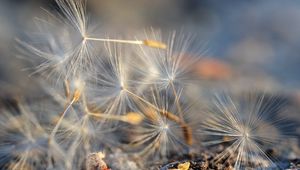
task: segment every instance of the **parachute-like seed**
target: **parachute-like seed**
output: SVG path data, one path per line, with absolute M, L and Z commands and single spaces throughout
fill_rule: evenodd
M 208 118 L 204 120 L 203 127 L 204 128 L 199 131 L 209 137 L 204 144 L 210 145 L 221 144 L 230 144 L 223 152 L 218 155 L 214 160 L 218 162 L 231 159 L 235 160 L 234 165 L 234 169 L 253 168 L 257 169 L 272 168 L 280 168 L 271 156 L 267 154 L 266 149 L 270 148 L 274 146 L 278 147 L 281 141 L 289 137 L 288 132 L 280 130 L 283 126 L 288 126 L 281 117 L 278 117 L 278 112 L 282 111 L 283 103 L 276 97 L 266 98 L 265 95 L 253 94 L 247 94 L 240 97 L 233 97 L 226 95 L 221 95 L 217 96 L 217 100 L 215 102 L 215 108 L 207 114 Z
M 145 115 L 145 119 L 140 128 L 139 127 L 128 130 L 130 134 L 133 134 L 130 144 L 128 149 L 138 150 L 137 154 L 139 158 L 147 158 L 160 159 L 160 161 L 164 161 L 171 153 L 181 154 L 188 153 L 188 147 L 192 144 L 193 138 L 191 128 L 184 121 L 179 118 L 178 111 L 174 99 L 173 101 L 168 97 L 167 93 L 154 91 L 149 99 L 149 103 L 145 102 L 139 106 L 140 112 Z M 187 114 L 185 111 L 185 115 Z
M 102 62 L 98 68 L 97 72 L 92 76 L 90 81 L 91 86 L 90 86 L 88 94 L 89 94 L 88 98 L 91 104 L 95 105 L 103 111 L 103 113 L 118 115 L 125 114 L 136 107 L 136 102 L 139 101 L 135 99 L 137 94 L 135 94 L 137 86 L 133 81 L 136 76 L 136 70 L 132 66 L 131 61 L 135 59 L 134 55 L 130 55 L 130 51 L 126 47 L 119 44 L 113 43 L 108 43 L 106 46 L 107 54 L 103 58 Z
M 143 45 L 155 48 L 165 49 L 167 45 L 162 42 L 151 40 L 129 40 L 105 38 L 100 38 L 95 36 L 101 36 L 91 30 L 98 30 L 96 25 L 89 20 L 86 9 L 87 4 L 87 0 L 55 0 L 62 15 L 52 14 L 46 10 L 46 12 L 48 19 L 44 18 L 36 18 L 35 22 L 36 22 L 39 33 L 36 33 L 25 38 L 27 40 L 18 40 L 21 48 L 26 49 L 26 53 L 31 57 L 34 56 L 38 57 L 38 63 L 33 74 L 38 73 L 45 75 L 49 78 L 53 78 L 57 81 L 71 79 L 84 72 L 87 73 L 95 69 L 95 65 L 101 58 L 101 52 L 98 45 L 94 42 L 99 42 L 103 43 L 108 42 L 112 42 L 124 44 L 128 44 Z M 98 48 L 94 48 L 96 44 Z
M 171 88 L 175 88 L 171 86 L 175 86 L 176 90 L 180 89 L 192 79 L 189 74 L 190 73 L 194 63 L 202 57 L 205 51 L 201 48 L 197 47 L 196 38 L 190 35 L 185 35 L 184 33 L 175 31 L 167 34 L 167 36 L 162 36 L 164 35 L 160 32 L 153 29 L 149 32 L 145 31 L 144 39 L 152 39 L 159 42 L 167 42 L 167 46 L 165 50 L 152 48 L 148 48 L 141 46 L 137 50 L 141 60 L 144 62 L 147 67 L 142 67 L 138 68 L 144 75 L 145 80 L 138 83 L 147 84 L 155 84 L 158 88 L 163 89 Z
M 2 110 L 0 120 L 1 133 L 0 134 L 0 167 L 11 170 L 28 169 L 45 169 L 51 167 L 62 168 L 64 160 L 63 161 L 64 150 L 58 146 L 54 143 L 52 144 L 48 143 L 49 135 L 35 115 L 26 106 L 19 103 L 17 107 L 18 107 L 18 112 L 13 112 L 6 110 L 7 111 Z

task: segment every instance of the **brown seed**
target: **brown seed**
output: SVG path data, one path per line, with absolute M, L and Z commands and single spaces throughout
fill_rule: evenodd
M 152 40 L 144 40 L 143 43 L 144 45 L 155 48 L 166 49 L 167 47 L 167 45 L 161 42 Z

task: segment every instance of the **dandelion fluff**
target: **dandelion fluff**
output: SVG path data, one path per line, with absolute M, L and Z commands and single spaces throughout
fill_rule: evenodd
M 234 169 L 254 168 L 259 169 L 270 168 L 280 168 L 280 166 L 276 164 L 276 161 L 265 151 L 274 146 L 278 147 L 281 141 L 292 136 L 288 135 L 288 131 L 281 131 L 282 127 L 289 126 L 277 114 L 282 111 L 284 104 L 276 97 L 266 98 L 264 94 L 260 94 L 251 94 L 242 95 L 242 97 L 234 97 L 227 95 L 217 95 L 215 102 L 215 107 L 208 114 L 203 124 L 203 129 L 199 131 L 208 137 L 204 143 L 208 145 L 223 144 L 229 144 L 229 146 L 214 159 L 218 161 L 231 159 L 235 160 L 234 165 Z

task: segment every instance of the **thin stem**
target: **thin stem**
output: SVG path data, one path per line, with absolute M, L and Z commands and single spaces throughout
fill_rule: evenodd
M 62 122 L 62 121 L 66 114 L 69 109 L 70 109 L 74 102 L 78 101 L 80 99 L 81 95 L 81 91 L 78 89 L 77 88 L 74 92 L 73 97 L 71 101 L 64 110 L 62 114 L 59 119 L 50 135 L 50 139 L 52 139 L 55 135 L 59 127 Z
M 161 42 L 153 40 L 128 40 L 116 39 L 112 39 L 106 38 L 108 39 L 102 38 L 85 37 L 83 37 L 84 39 L 84 41 L 94 41 L 109 42 L 124 43 L 128 44 L 143 45 L 155 48 L 166 49 L 167 47 L 167 45 Z
M 128 40 L 116 39 L 112 39 L 96 38 L 90 37 L 86 37 L 83 39 L 91 41 L 95 41 L 110 42 L 125 43 L 129 44 L 133 44 L 142 45 L 144 44 L 143 41 L 135 40 Z
M 67 112 L 75 101 L 76 101 L 75 97 L 70 103 L 64 110 L 62 116 L 61 114 L 60 118 L 57 123 L 50 135 L 50 138 L 53 138 L 55 135 L 59 127 L 62 122 L 63 119 Z
M 132 92 L 126 89 L 123 89 L 123 90 L 137 98 L 151 107 L 160 112 L 161 112 L 161 109 L 158 108 L 154 105 L 148 101 L 139 96 Z
M 179 97 L 177 93 L 174 85 L 172 81 L 171 84 L 170 82 L 171 86 L 173 92 L 175 96 L 175 100 L 176 106 L 179 112 L 179 115 L 183 122 L 184 122 L 182 109 L 179 102 Z

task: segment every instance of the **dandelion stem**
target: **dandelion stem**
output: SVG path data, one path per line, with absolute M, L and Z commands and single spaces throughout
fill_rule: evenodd
M 176 106 L 179 112 L 179 116 L 180 120 L 178 123 L 181 125 L 183 132 L 183 134 L 187 143 L 190 145 L 192 145 L 193 141 L 192 134 L 192 129 L 189 127 L 187 125 L 183 117 L 183 112 L 179 102 L 179 95 L 177 93 L 174 85 L 172 81 L 171 84 L 170 82 L 171 86 L 171 87 L 175 96 L 175 98 Z
M 175 96 L 175 98 L 176 106 L 179 112 L 179 115 L 182 120 L 182 122 L 183 120 L 184 122 L 182 109 L 179 102 L 179 95 L 177 93 L 174 85 L 172 81 L 171 84 L 170 82 L 171 86 L 173 92 Z
M 132 92 L 126 89 L 122 89 L 133 96 L 137 98 L 151 107 L 160 112 L 161 110 L 154 105 L 148 101 L 139 96 Z
M 50 135 L 50 138 L 54 137 L 54 136 L 56 133 L 60 125 L 61 124 L 64 117 L 67 112 L 75 101 L 74 98 L 70 103 L 65 109 L 63 112 L 63 113 L 60 117 L 57 123 L 56 124 L 56 125 L 52 131 Z
M 150 47 L 157 48 L 166 49 L 167 45 L 163 43 L 158 41 L 152 40 L 130 40 L 114 39 L 110 39 L 98 38 L 88 37 L 84 37 L 84 40 L 94 41 L 109 42 L 123 43 L 130 44 L 141 45 L 145 45 Z
M 132 44 L 143 45 L 143 41 L 135 40 L 128 40 L 114 39 L 110 39 L 98 38 L 86 37 L 83 39 L 91 41 L 95 41 L 110 42 L 125 43 Z
M 64 110 L 58 121 L 55 126 L 50 135 L 50 138 L 53 138 L 55 135 L 59 127 L 62 122 L 62 121 L 66 114 L 73 104 L 74 102 L 78 101 L 81 95 L 81 94 L 80 90 L 76 89 L 78 90 L 75 90 L 72 101 L 70 102 Z

